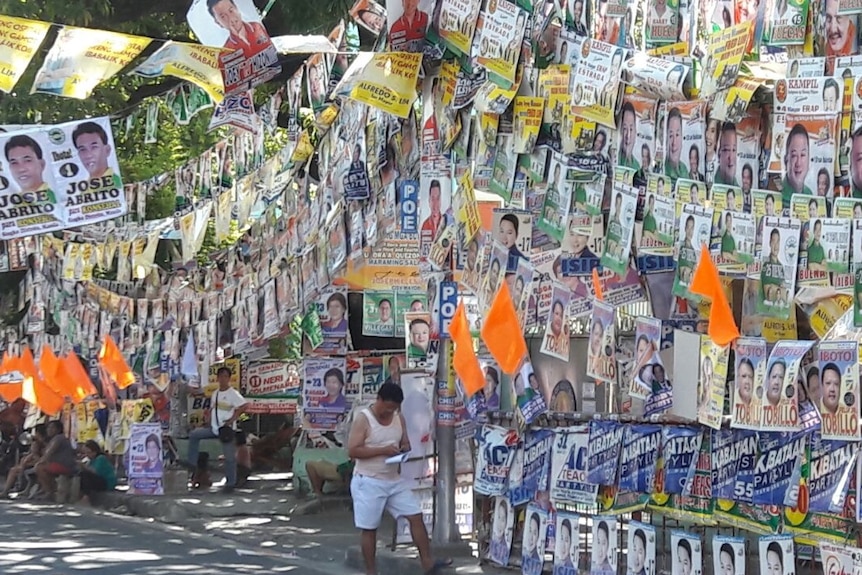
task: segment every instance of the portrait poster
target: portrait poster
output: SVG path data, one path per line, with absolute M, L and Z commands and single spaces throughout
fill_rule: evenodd
M 387 0 L 385 12 L 387 17 L 389 50 L 397 52 L 422 52 L 424 48 L 425 38 L 430 20 L 429 16 L 433 14 L 435 4 L 434 0 L 411 1 L 405 2 L 401 0 Z
M 745 549 L 745 539 L 741 537 L 734 537 L 715 534 L 712 541 L 713 573 L 724 575 L 745 575 L 746 558 Z
M 783 201 L 780 193 L 776 192 L 755 189 L 751 191 L 752 201 L 752 209 L 754 214 L 757 227 L 755 253 L 755 262 L 749 268 L 749 277 L 756 278 L 760 271 L 760 264 L 763 224 L 763 220 L 764 216 L 768 216 L 773 217 L 782 215 L 785 205 Z M 785 206 L 789 208 L 789 203 Z
M 523 575 L 541 575 L 544 562 L 545 544 L 547 539 L 548 523 L 548 512 L 535 504 L 531 503 L 526 508 L 522 544 L 521 569 Z
M 708 56 L 703 63 L 703 77 L 701 91 L 701 97 L 707 98 L 720 91 L 731 87 L 736 81 L 743 56 L 747 51 L 749 38 L 752 32 L 753 23 L 749 21 L 712 32 L 707 35 L 705 52 Z
M 404 312 L 403 317 L 405 336 L 405 346 L 407 350 L 407 369 L 419 369 L 436 364 L 437 345 L 438 341 L 432 338 L 431 328 L 432 320 L 431 311 L 420 311 L 416 312 Z
M 580 58 L 571 73 L 570 82 L 572 101 L 579 103 L 572 106 L 572 112 L 576 115 L 611 128 L 616 128 L 615 113 L 616 105 L 621 79 L 622 64 L 628 51 L 605 41 L 590 39 L 583 43 Z
M 624 95 L 620 115 L 620 124 L 616 165 L 630 170 L 648 172 L 652 171 L 655 155 L 655 144 L 657 101 L 653 99 L 634 95 Z
M 711 254 L 721 275 L 745 276 L 749 265 L 754 263 L 756 230 L 754 215 L 738 211 L 732 211 L 715 207 L 714 217 L 710 247 Z M 715 196 L 715 186 L 713 204 L 719 203 Z
M 129 491 L 134 494 L 147 495 L 164 495 L 163 473 L 164 474 L 162 431 L 160 423 L 133 423 L 130 428 L 130 435 L 127 443 L 128 461 Z
M 645 30 L 645 41 L 648 47 L 653 47 L 677 42 L 678 36 L 678 29 L 677 20 L 679 17 L 679 0 L 661 0 L 654 3 L 646 15 Z
M 771 12 L 767 18 L 768 24 L 766 35 L 768 46 L 779 46 L 802 45 L 805 39 L 805 32 L 799 30 L 800 24 L 806 22 L 809 11 L 809 0 L 793 0 L 773 3 Z
M 302 398 L 303 424 L 309 429 L 324 431 L 335 431 L 340 423 L 343 422 L 350 408 L 349 403 L 344 393 L 346 378 L 346 362 L 344 358 L 328 357 L 318 357 L 314 358 L 306 358 L 303 363 L 303 379 Z
M 514 151 L 519 154 L 530 154 L 535 146 L 541 128 L 545 99 L 538 97 L 517 96 L 514 101 Z
M 671 532 L 671 547 L 670 551 L 671 559 L 671 571 L 672 575 L 687 575 L 703 573 L 702 566 L 702 558 L 703 552 L 700 537 L 695 534 L 675 530 Z
M 655 526 L 635 521 L 631 521 L 628 526 L 627 563 L 627 574 L 634 575 L 656 575 L 656 530 Z
M 682 177 L 676 180 L 674 195 L 677 201 L 677 214 L 681 212 L 682 205 L 687 203 L 699 206 L 705 206 L 708 193 L 707 185 L 699 181 Z
M 481 12 L 480 28 L 476 31 L 479 35 L 477 63 L 487 70 L 490 79 L 504 88 L 510 88 L 514 82 L 518 60 L 520 56 L 522 42 L 529 14 L 517 3 L 510 0 L 497 0 L 496 2 L 488 3 L 485 10 Z
M 758 557 L 761 574 L 776 575 L 795 575 L 795 556 L 793 535 L 786 534 L 784 535 L 766 535 L 758 537 Z M 829 548 L 821 551 L 824 565 L 828 557 Z M 852 566 L 847 566 L 851 568 L 844 572 L 852 572 Z
M 394 307 L 395 296 L 394 292 L 365 290 L 363 294 L 363 315 L 362 332 L 364 336 L 383 337 L 395 337 L 395 320 Z
M 481 302 L 487 308 L 491 303 L 505 277 L 507 264 L 509 256 L 509 250 L 501 243 L 494 240 L 491 244 L 491 248 L 487 272 L 483 282 L 483 288 L 481 294 Z
M 518 266 L 514 274 L 509 274 L 506 279 L 509 285 L 513 303 L 519 318 L 519 322 L 522 327 L 526 327 L 529 300 L 533 292 L 533 288 L 535 276 L 535 270 L 530 260 L 525 258 L 518 261 Z
M 664 145 L 663 172 L 674 184 L 680 177 L 699 182 L 704 181 L 705 165 L 705 156 L 706 106 L 703 100 L 687 101 L 668 102 L 664 104 Z
M 404 319 L 406 313 L 415 312 L 433 311 L 428 308 L 428 294 L 423 291 L 395 291 L 395 337 L 402 337 L 406 334 Z M 432 332 L 436 326 L 432 325 Z
M 440 38 L 447 47 L 457 54 L 470 56 L 473 37 L 482 3 L 478 0 L 439 0 L 439 6 L 438 33 Z
M 664 176 L 648 177 L 646 201 L 638 249 L 638 253 L 667 256 L 673 254 L 674 234 L 677 219 L 676 212 L 676 204 L 674 199 L 657 191 L 660 186 L 664 186 Z
M 346 337 L 348 330 L 347 286 L 340 286 L 330 285 L 319 290 L 316 304 L 321 327 L 325 337 Z
M 674 255 L 677 261 L 672 292 L 675 296 L 687 298 L 699 302 L 699 297 L 690 292 L 689 287 L 698 264 L 701 253 L 701 246 L 708 245 L 710 240 L 713 216 L 713 209 L 692 204 L 685 203 L 679 218 L 677 242 L 674 251 Z
M 837 112 L 827 114 L 785 113 L 785 126 L 783 147 L 778 147 L 778 143 L 773 145 L 773 153 L 779 154 L 782 179 L 781 184 L 782 196 L 786 205 L 793 194 L 815 195 L 818 189 L 819 179 L 823 180 L 827 193 L 834 176 L 836 145 L 835 133 Z
M 719 346 L 706 336 L 702 336 L 700 352 L 700 375 L 698 383 L 698 422 L 716 430 L 720 428 L 724 409 L 725 390 L 729 350 L 728 346 Z
M 814 342 L 810 341 L 801 341 L 781 340 L 775 344 L 768 358 L 765 375 L 760 430 L 765 431 L 796 431 L 798 423 L 798 390 L 797 381 L 800 365 L 806 354 Z
M 504 567 L 508 565 L 512 542 L 516 512 L 512 507 L 507 496 L 497 496 L 493 498 L 494 506 L 494 511 L 492 525 L 492 532 L 489 546 L 488 559 L 495 563 Z
M 540 352 L 563 361 L 569 361 L 570 334 L 569 329 L 569 314 L 571 291 L 565 286 L 554 282 L 552 290 L 551 307 L 549 320 L 546 324 L 545 330 L 541 345 Z
M 629 394 L 640 399 L 646 399 L 653 391 L 653 385 L 655 381 L 653 370 L 654 364 L 663 365 L 659 350 L 661 346 L 662 324 L 661 320 L 655 318 L 639 316 L 635 320 L 635 360 L 632 372 L 633 376 Z
M 592 538 L 593 544 L 591 550 L 589 575 L 614 575 L 617 571 L 617 519 L 613 516 L 594 516 L 592 524 Z
M 611 207 L 607 229 L 605 247 L 601 260 L 601 264 L 622 277 L 626 274 L 629 264 L 638 198 L 638 189 L 620 182 L 614 182 L 612 192 Z
M 597 300 L 593 306 L 593 312 L 591 318 L 587 357 L 587 366 L 586 375 L 601 382 L 616 383 L 616 367 L 615 308 Z
M 824 439 L 831 440 L 856 441 L 860 439 L 859 419 L 860 415 L 859 402 L 859 357 L 857 341 L 821 341 L 818 348 L 820 385 L 820 397 L 817 405 L 821 419 L 821 434 Z
M 793 301 L 796 283 L 801 223 L 796 218 L 774 217 L 764 216 L 763 220 L 760 259 L 760 287 L 756 307 L 757 313 L 781 319 L 787 319 L 795 305 Z
M 549 178 L 537 227 L 557 243 L 561 241 L 567 224 L 572 202 L 573 183 L 570 179 L 570 173 L 575 171 L 569 169 L 566 163 L 566 157 L 560 154 L 553 154 L 549 162 L 548 169 Z
M 454 218 L 451 211 L 452 207 L 452 184 L 450 174 L 444 171 L 431 168 L 421 171 L 420 175 L 419 210 L 419 230 L 420 262 L 425 262 L 430 254 L 431 248 Z
M 556 511 L 555 516 L 554 543 L 555 547 L 553 555 L 553 568 L 552 575 L 578 575 L 578 568 L 580 557 L 580 537 L 579 526 L 580 516 L 567 511 Z
M 764 386 L 767 358 L 767 345 L 765 340 L 760 338 L 741 338 L 736 341 L 735 348 L 735 376 L 732 396 L 731 427 L 741 429 L 756 430 L 760 428 L 761 415 L 760 410 L 763 399 Z

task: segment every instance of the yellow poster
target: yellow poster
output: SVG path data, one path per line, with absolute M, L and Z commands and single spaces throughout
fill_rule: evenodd
M 514 120 L 515 152 L 521 154 L 531 153 L 538 139 L 542 121 L 545 99 L 541 97 L 524 97 L 515 97 L 514 106 Z
M 470 242 L 481 227 L 481 220 L 475 196 L 471 172 L 466 171 L 458 182 L 458 188 L 459 192 L 457 198 L 458 208 L 456 214 L 457 222 L 464 225 L 464 241 L 465 245 Z
M 707 39 L 708 46 L 706 50 L 707 57 L 704 62 L 703 74 L 701 86 L 701 96 L 707 98 L 721 90 L 728 88 L 734 84 L 738 75 L 742 59 L 746 52 L 753 22 L 749 21 L 710 34 Z
M 192 83 L 204 90 L 214 102 L 219 103 L 224 99 L 224 85 L 219 64 L 219 56 L 223 49 L 195 44 L 175 42 L 169 41 L 134 70 L 134 74 L 149 78 L 153 78 L 165 75 L 176 77 Z
M 96 86 L 116 74 L 138 56 L 149 44 L 151 39 L 106 31 L 68 27 L 64 27 L 60 31 L 42 66 L 36 76 L 32 89 L 33 93 L 44 93 L 78 99 L 84 99 L 90 96 Z
M 444 61 L 441 65 L 438 77 L 438 81 L 442 87 L 441 103 L 447 107 L 451 105 L 454 99 L 457 87 L 458 78 L 458 74 L 460 70 L 460 63 L 456 60 L 451 61 Z
M 349 90 L 349 98 L 374 107 L 401 118 L 408 118 L 413 104 L 417 98 L 416 86 L 423 55 L 416 53 L 392 52 L 371 54 L 367 64 L 353 74 L 348 70 L 350 85 L 345 85 Z
M 49 23 L 21 19 L 5 16 L 0 16 L 0 90 L 8 93 L 12 91 L 18 81 L 23 74 L 42 42 L 50 27 Z

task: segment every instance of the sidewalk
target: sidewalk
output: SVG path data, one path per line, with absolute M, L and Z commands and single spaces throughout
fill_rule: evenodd
M 203 492 L 196 491 L 181 495 L 147 496 L 132 495 L 117 491 L 93 503 L 100 508 L 123 515 L 129 515 L 174 525 L 200 534 L 220 537 L 263 552 L 295 557 L 314 563 L 315 568 L 335 575 L 364 572 L 349 498 L 332 496 L 317 502 L 296 496 L 287 474 L 253 476 L 247 489 L 239 489 L 231 494 L 222 494 L 215 487 Z M 378 559 L 379 575 L 394 575 L 419 574 L 421 570 L 414 548 L 401 546 L 395 552 L 383 547 L 390 545 L 394 531 L 394 522 L 387 516 L 378 534 Z M 510 574 L 514 571 L 486 566 L 480 567 L 469 546 L 462 544 L 451 549 L 440 549 L 439 555 L 451 556 L 455 561 L 454 567 L 443 572 L 464 575 L 491 575 Z

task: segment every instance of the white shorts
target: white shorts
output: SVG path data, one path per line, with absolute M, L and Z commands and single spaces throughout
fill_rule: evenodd
M 388 481 L 360 475 L 354 475 L 351 482 L 351 493 L 353 504 L 355 525 L 358 529 L 369 530 L 376 530 L 381 523 L 384 511 L 388 511 L 395 518 L 420 515 L 422 511 L 418 501 L 410 487 L 403 481 Z

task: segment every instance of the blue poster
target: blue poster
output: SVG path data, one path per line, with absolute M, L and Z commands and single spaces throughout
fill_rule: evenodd
M 589 437 L 586 427 L 557 429 L 555 433 L 556 439 L 553 447 L 551 481 L 550 490 L 552 500 L 556 502 L 573 503 L 579 503 L 589 505 L 595 505 L 598 486 L 587 481 L 587 457 Z
M 830 440 L 824 440 L 819 434 L 811 435 L 809 477 L 808 483 L 809 493 L 809 508 L 810 512 L 829 513 L 841 513 L 844 507 L 851 476 L 855 469 L 854 465 L 858 450 L 858 444 L 844 441 Z
M 619 469 L 620 467 L 619 487 L 621 491 L 629 491 L 639 493 L 651 493 L 654 489 L 656 474 L 656 467 L 660 451 L 662 427 L 658 425 L 629 425 L 626 431 L 621 451 Z
M 402 180 L 400 183 L 400 232 L 406 234 L 417 234 L 419 230 L 418 220 L 419 216 L 419 182 L 412 180 Z
M 513 506 L 518 506 L 529 502 L 535 494 L 524 486 L 524 445 L 521 441 L 517 446 L 510 470 L 508 486 L 509 498 L 509 503 Z
M 542 429 L 528 432 L 524 454 L 523 477 L 523 486 L 530 491 L 548 491 L 549 472 L 555 435 L 551 430 Z
M 698 428 L 665 426 L 662 432 L 662 455 L 664 463 L 665 480 L 664 485 L 664 492 L 670 494 L 688 494 L 690 490 L 690 483 L 694 476 L 698 455 L 700 451 L 703 437 L 702 431 Z
M 712 430 L 712 482 L 713 496 L 718 499 L 723 499 L 748 503 L 752 503 L 753 489 L 753 473 L 756 463 L 758 451 L 758 443 L 757 432 L 740 429 Z
M 754 472 L 753 504 L 795 507 L 797 500 L 803 462 L 808 443 L 808 434 L 803 433 L 773 432 L 759 432 L 759 453 Z
M 517 433 L 513 430 L 491 425 L 484 425 L 477 430 L 476 439 L 478 443 L 474 487 L 476 492 L 485 495 L 507 495 L 509 474 L 519 439 Z
M 615 485 L 620 451 L 623 437 L 625 432 L 625 426 L 612 421 L 592 421 L 590 425 L 587 465 L 587 482 L 598 485 Z

